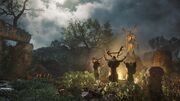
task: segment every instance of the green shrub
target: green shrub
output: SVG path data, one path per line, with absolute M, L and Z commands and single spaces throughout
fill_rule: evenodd
M 78 72 L 70 72 L 66 73 L 59 79 L 51 81 L 47 79 L 43 79 L 23 80 L 18 80 L 11 83 L 12 86 L 15 90 L 15 96 L 12 98 L 11 96 L 12 101 L 80 101 L 88 98 L 84 98 L 81 96 L 82 92 L 86 91 L 84 92 L 94 93 L 95 95 L 91 96 L 91 101 L 93 98 L 97 98 L 97 94 L 99 100 L 108 101 L 113 99 L 114 101 L 118 100 L 127 101 L 144 101 L 145 97 L 142 91 L 138 85 L 130 83 L 124 82 L 111 82 L 105 83 L 98 81 L 100 80 L 95 80 L 94 75 L 93 73 L 90 73 L 86 71 L 84 72 L 80 72 L 76 71 Z M 3 99 L 2 101 L 5 99 L 1 98 L 0 100 Z
M 0 101 L 6 101 L 6 99 L 2 97 L 0 97 Z
M 47 80 L 43 79 L 37 79 L 33 80 L 22 80 L 16 81 L 12 83 L 13 86 L 16 91 L 16 97 L 12 100 L 15 101 L 68 101 L 72 99 L 71 97 L 65 96 L 61 96 L 57 94 L 58 92 L 56 87 L 51 83 Z
M 163 84 L 163 91 L 164 95 L 168 101 L 174 101 L 172 100 L 177 101 L 180 99 L 180 84 L 179 86 L 180 82 L 180 75 L 168 75 L 164 76 L 162 84 Z
M 96 81 L 94 77 L 94 74 L 92 73 L 86 72 L 88 71 L 82 72 L 77 71 L 75 72 L 69 72 L 64 74 L 61 78 L 60 82 L 61 86 L 65 87 L 66 88 L 76 88 L 81 89 L 85 88 L 92 87 L 96 84 Z
M 98 81 L 95 80 L 93 73 L 85 72 L 68 72 L 63 75 L 59 81 L 59 88 L 65 90 L 66 94 L 71 94 L 75 96 L 79 96 L 80 100 L 81 98 L 81 94 L 84 90 L 93 92 L 94 93 L 101 96 L 100 100 L 101 99 L 102 99 L 106 101 L 111 100 L 112 97 L 108 97 L 112 94 L 115 99 L 115 100 L 119 100 L 134 101 L 144 101 L 146 97 L 145 96 L 142 91 L 138 85 L 125 82 L 118 82 L 112 83 L 114 82 L 105 83 Z
M 114 94 L 117 98 L 119 100 L 135 101 L 143 101 L 145 100 L 145 96 L 139 86 L 135 84 L 131 83 L 127 83 L 127 82 L 123 84 L 124 83 L 115 82 L 113 83 L 111 82 L 107 84 L 106 85 L 104 89 L 105 94 Z

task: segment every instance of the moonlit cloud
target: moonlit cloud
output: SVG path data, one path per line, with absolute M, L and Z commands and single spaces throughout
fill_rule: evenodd
M 39 12 L 34 12 L 26 14 L 26 16 L 21 18 L 19 26 L 24 28 L 30 33 L 32 34 L 32 38 L 31 42 L 33 43 L 35 48 L 44 47 L 49 45 L 51 41 L 56 39 L 60 39 L 62 29 L 60 28 L 67 26 L 69 20 L 73 19 L 77 19 L 82 20 L 89 18 L 95 18 L 102 22 L 109 21 L 112 25 L 114 32 L 120 33 L 121 28 L 126 27 L 131 27 L 137 24 L 138 28 L 137 36 L 140 41 L 148 40 L 148 39 L 156 36 L 163 35 L 167 37 L 174 36 L 179 36 L 180 15 L 180 6 L 179 8 L 180 2 L 177 0 L 138 0 L 30 0 L 31 8 L 40 8 L 44 10 Z M 138 42 L 141 43 L 143 42 Z
M 44 47 L 49 45 L 51 41 L 56 39 L 60 39 L 61 35 L 62 27 L 68 26 L 67 25 L 69 20 L 70 21 L 72 19 L 76 19 L 83 20 L 89 18 L 90 18 L 91 14 L 95 8 L 100 7 L 100 8 L 105 7 L 101 4 L 96 2 L 89 2 L 81 4 L 76 4 L 80 2 L 79 0 L 74 0 L 76 1 L 71 2 L 71 6 L 76 5 L 76 10 L 70 10 L 70 8 L 63 6 L 65 2 L 66 4 L 70 1 L 68 0 L 34 0 L 30 2 L 32 8 L 40 8 L 44 10 L 42 11 L 38 11 L 38 15 L 36 11 L 35 13 L 36 17 L 32 17 L 31 14 L 28 13 L 25 17 L 21 19 L 21 24 L 20 26 L 24 28 L 30 33 L 32 34 L 32 38 L 31 43 L 33 43 L 35 48 Z
M 35 8 L 40 8 L 44 10 L 39 12 L 38 13 L 36 17 L 33 17 L 29 14 L 26 15 L 21 21 L 22 24 L 21 27 L 24 27 L 28 32 L 32 34 L 32 38 L 31 43 L 33 43 L 35 48 L 44 47 L 49 45 L 51 41 L 56 39 L 60 39 L 61 35 L 61 28 L 67 26 L 69 20 L 73 19 L 73 18 L 81 20 L 89 18 L 91 13 L 90 12 L 92 11 L 91 8 L 95 8 L 96 7 L 94 4 L 90 3 L 86 3 L 82 5 L 77 5 L 76 9 L 77 9 L 76 11 L 72 11 L 69 9 L 65 7 L 58 6 L 57 4 L 64 5 L 62 4 L 66 2 L 66 0 L 49 0 L 48 2 L 44 2 L 40 0 L 34 0 L 30 2 L 34 9 Z M 75 4 L 79 1 L 77 0 L 76 0 Z

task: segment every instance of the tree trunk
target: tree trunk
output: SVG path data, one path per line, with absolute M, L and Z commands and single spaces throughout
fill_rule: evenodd
M 16 16 L 13 20 L 13 27 L 17 28 L 15 27 L 17 27 L 18 18 Z

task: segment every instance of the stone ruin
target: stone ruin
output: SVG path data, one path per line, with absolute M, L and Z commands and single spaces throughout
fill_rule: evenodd
M 32 56 L 33 45 L 31 43 L 30 45 L 31 35 L 23 30 L 18 28 L 14 28 L 12 25 L 5 23 L 2 21 L 0 21 L 0 72 L 0 79 L 15 79 L 19 77 L 23 77 L 26 73 L 26 69 L 30 66 L 31 62 Z M 10 46 L 4 45 L 4 40 L 8 40 L 15 41 L 16 43 L 16 45 L 12 47 L 13 46 Z M 3 56 L 5 55 L 4 51 L 5 53 L 8 49 L 8 52 L 7 56 Z M 5 64 L 8 64 L 8 66 L 5 66 L 4 63 L 4 62 L 6 62 Z M 5 69 L 8 69 L 4 72 L 1 72 Z M 8 56 L 8 61 L 4 58 L 7 58 Z M 10 48 L 7 48 L 8 47 Z

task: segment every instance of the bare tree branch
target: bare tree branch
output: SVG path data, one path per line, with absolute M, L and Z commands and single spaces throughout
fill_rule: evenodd
M 35 9 L 28 9 L 26 8 L 27 4 L 27 2 L 30 0 L 25 0 L 21 3 L 17 1 L 19 0 L 3 0 L 5 1 L 1 1 L 0 4 L 0 17 L 1 15 L 5 15 L 12 16 L 13 18 L 13 26 L 16 27 L 17 27 L 18 20 L 19 20 L 21 16 L 26 12 L 24 11 L 37 10 Z
M 25 0 L 23 4 L 23 7 L 19 14 L 16 16 L 18 18 L 23 14 L 26 8 L 26 4 L 28 1 L 29 0 Z
M 11 13 L 10 13 L 4 9 L 2 8 L 0 8 L 1 12 L 0 11 L 0 15 L 5 15 L 3 14 L 7 15 L 11 15 Z

